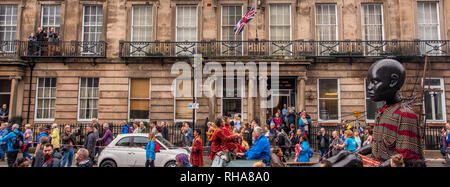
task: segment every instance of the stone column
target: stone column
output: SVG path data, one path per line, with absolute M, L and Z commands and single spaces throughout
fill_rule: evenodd
M 249 77 L 248 80 L 248 91 L 247 104 L 248 110 L 247 121 L 251 122 L 251 120 L 255 119 L 255 97 L 257 96 L 258 90 L 255 90 L 255 88 L 257 88 L 255 84 L 256 84 L 256 77 Z
M 21 77 L 11 77 L 11 92 L 9 108 L 9 112 L 8 116 L 10 121 L 13 117 L 17 117 L 16 114 L 17 105 L 18 93 L 18 82 L 20 81 Z
M 258 94 L 260 105 L 260 115 L 259 117 L 260 125 L 266 125 L 266 116 L 267 108 L 264 108 L 262 104 L 263 98 L 262 99 L 260 91 L 258 88 Z M 259 77 L 260 84 L 258 85 L 261 86 L 265 86 L 267 89 L 267 77 Z M 261 84 L 262 83 L 264 84 Z
M 300 76 L 298 77 L 297 78 L 297 112 L 299 112 L 304 109 L 305 109 L 305 82 L 307 78 L 304 76 Z

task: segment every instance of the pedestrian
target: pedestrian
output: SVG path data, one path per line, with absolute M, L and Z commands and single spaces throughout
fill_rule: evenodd
M 330 152 L 331 150 L 329 157 L 331 157 L 336 155 L 343 149 L 337 146 L 343 144 L 343 142 L 341 138 L 339 137 L 339 133 L 337 131 L 333 131 L 332 134 L 332 138 L 333 138 L 330 145 Z
M 108 123 L 104 123 L 103 126 L 104 131 L 103 136 L 102 138 L 97 139 L 97 142 L 99 142 L 103 143 L 104 146 L 108 146 L 113 140 L 113 135 L 109 127 L 109 124 Z
M 23 146 L 23 137 L 23 133 L 19 131 L 19 126 L 18 124 L 14 124 L 12 127 L 12 132 L 8 133 L 7 135 L 0 138 L 0 141 L 6 141 L 7 143 L 7 157 L 8 167 L 13 167 L 13 166 L 16 161 L 19 150 L 21 146 Z M 16 137 L 19 140 L 17 141 L 16 142 Z M 22 144 L 20 146 L 20 141 Z
M 296 145 L 297 160 L 296 162 L 310 162 L 310 158 L 311 158 L 313 153 L 310 147 L 309 146 L 308 140 L 306 136 L 301 136 L 299 142 L 301 143 Z
M 66 125 L 64 128 L 64 132 L 62 135 L 62 142 L 63 146 L 62 149 L 63 155 L 63 159 L 61 163 L 61 167 L 66 167 L 66 163 L 67 163 L 67 167 L 71 167 L 72 166 L 72 162 L 74 155 L 74 146 L 76 143 L 76 136 L 81 133 L 79 133 L 79 129 L 78 128 L 78 133 L 72 133 L 69 125 Z
M 50 140 L 49 141 L 49 137 L 45 136 L 44 136 L 40 138 L 39 142 L 40 142 L 37 146 L 35 152 L 35 154 L 32 161 L 32 167 L 42 167 L 42 165 L 44 162 L 44 155 L 43 148 L 44 150 L 44 145 L 48 144 Z
M 320 154 L 319 161 L 319 162 L 321 161 L 323 157 L 328 158 L 328 156 L 327 154 L 329 149 L 330 143 L 330 138 L 328 134 L 326 133 L 325 128 L 322 127 L 320 130 L 321 131 L 317 133 L 318 149 Z
M 140 128 L 136 122 L 134 124 L 133 122 L 133 127 L 134 131 L 133 132 L 134 134 L 141 133 L 142 133 L 142 129 L 140 129 Z
M 181 133 L 183 140 L 183 146 L 186 147 L 190 147 L 192 142 L 192 129 L 190 128 L 188 123 L 187 122 L 183 122 L 182 125 Z M 155 127 L 155 131 L 156 133 L 156 129 Z
M 402 155 L 400 154 L 395 154 L 397 155 L 393 155 L 391 158 L 391 159 L 390 163 L 391 167 L 405 167 L 404 163 L 404 159 Z
M 446 162 L 447 156 L 447 138 L 446 140 L 447 136 L 447 133 L 445 129 L 446 128 L 442 128 L 441 130 L 441 134 L 439 143 L 439 147 L 440 151 L 443 156 L 444 162 L 443 160 L 443 164 L 444 164 L 448 163 Z
M 163 121 L 164 122 L 161 122 L 162 131 L 162 135 L 164 139 L 169 139 L 169 135 L 168 131 L 167 122 Z
M 31 160 L 32 158 L 32 157 L 28 152 L 29 148 L 32 146 L 33 140 L 33 133 L 31 129 L 31 124 L 26 124 L 25 126 L 24 139 L 24 143 L 25 147 L 23 152 L 23 156 L 25 159 L 25 157 Z
M 236 152 L 238 153 L 242 153 L 247 151 L 249 149 L 249 145 L 247 141 L 245 139 L 243 135 L 245 130 L 244 128 L 241 128 L 241 132 L 239 137 L 238 140 L 237 144 L 237 148 Z
M 152 122 L 151 123 L 151 133 L 152 131 L 155 135 L 156 133 L 156 129 L 157 123 L 158 122 L 154 121 Z
M 49 137 L 46 130 L 45 131 L 45 127 L 41 126 L 38 128 L 38 129 L 40 133 L 40 134 L 37 139 L 37 144 L 41 143 L 40 142 L 40 139 L 43 137 Z
M 92 123 L 93 133 L 95 137 L 95 142 L 97 142 L 98 138 L 99 140 L 100 135 L 98 130 L 100 125 L 95 117 L 92 121 Z M 98 155 L 100 151 L 99 152 L 99 147 L 96 146 L 95 148 L 95 152 L 94 156 L 97 156 Z
M 275 124 L 274 128 L 278 129 L 281 125 L 282 121 L 282 118 L 280 117 L 280 113 L 276 113 L 274 119 L 273 117 L 274 126 Z M 272 122 L 271 123 L 272 125 Z
M 341 148 L 344 148 L 349 151 L 351 152 L 355 152 L 357 148 L 357 143 L 355 139 L 354 138 L 354 133 L 350 130 L 346 130 L 344 133 L 345 139 L 344 144 L 338 146 Z
M 91 161 L 95 164 L 95 151 L 97 139 L 93 131 L 93 128 L 91 126 L 87 126 L 86 131 L 88 133 L 86 137 L 87 137 L 85 141 L 84 146 L 89 152 L 89 157 Z
M 211 144 L 212 135 L 213 135 L 216 128 L 215 124 L 212 122 L 208 122 L 207 125 L 208 131 L 206 133 L 207 137 L 206 141 L 207 139 L 207 146 L 210 146 Z
M 156 140 L 155 133 L 151 132 L 148 134 L 149 140 L 145 148 L 146 152 L 146 160 L 145 167 L 155 167 L 155 164 L 154 164 L 156 157 L 156 150 L 155 152 L 156 146 Z
M 356 150 L 360 149 L 362 147 L 362 143 L 364 142 L 363 138 L 359 136 L 359 131 L 356 129 L 355 128 L 354 134 L 354 138 L 357 143 L 357 148 Z
M 144 122 L 142 120 L 140 123 L 139 121 L 139 126 L 141 134 L 142 133 L 148 133 L 147 129 Z
M 0 157 L 1 161 L 5 161 L 5 155 L 7 151 L 7 142 L 5 141 L 0 141 Z M 1 123 L 0 130 L 0 137 L 2 137 L 6 136 L 9 132 L 7 128 L 8 124 L 9 123 Z
M 175 158 L 177 167 L 192 167 L 189 162 L 189 160 L 188 155 L 187 155 L 183 153 L 179 153 L 181 154 L 177 154 Z
M 1 109 L 0 110 L 0 122 L 8 122 L 8 120 L 9 112 L 6 104 L 3 104 Z
M 120 134 L 127 134 L 131 132 L 130 129 L 130 127 L 128 123 L 124 121 L 121 122 L 122 130 Z
M 284 128 L 283 126 L 283 130 L 286 132 L 289 132 L 290 128 L 290 124 L 294 124 L 295 122 L 296 116 L 295 111 L 291 108 L 293 107 L 288 107 L 288 111 L 286 115 L 286 122 Z
M 156 129 L 156 135 L 154 136 L 163 138 L 162 134 L 162 130 L 163 130 L 161 126 L 157 126 Z
M 41 167 L 60 167 L 61 165 L 61 157 L 62 157 L 59 153 L 54 151 L 53 146 L 52 144 L 48 143 L 44 145 L 43 154 L 44 152 L 44 162 Z
M 234 121 L 233 119 L 234 126 L 238 132 L 239 132 L 239 131 L 241 127 L 241 115 L 239 114 L 235 114 L 234 117 Z
M 219 116 L 216 120 L 215 124 L 217 128 L 216 128 L 214 133 L 211 139 L 211 148 L 210 153 L 208 157 L 210 160 L 214 160 L 215 157 L 217 153 L 222 152 L 224 152 L 228 150 L 226 146 L 226 143 L 229 141 L 234 140 L 234 138 L 240 136 L 236 134 L 230 135 L 226 135 L 223 129 L 224 124 L 224 120 L 220 117 Z
M 288 136 L 285 132 L 285 131 L 281 129 L 278 129 L 276 130 L 277 134 L 277 141 L 278 147 L 282 150 L 283 156 L 284 159 L 284 155 L 287 155 L 287 151 L 291 145 L 291 143 Z
M 16 164 L 15 162 L 14 167 L 28 167 L 29 165 L 29 161 L 26 157 L 22 157 L 22 158 L 17 159 Z
M 75 159 L 77 162 L 77 167 L 93 167 L 93 163 L 90 159 L 89 155 L 89 151 L 87 149 L 81 148 L 80 148 L 75 155 Z
M 267 165 L 269 165 L 270 159 L 270 145 L 269 141 L 263 134 L 263 129 L 259 127 L 255 127 L 255 128 L 252 135 L 254 137 L 255 141 L 253 145 L 247 152 L 243 153 L 237 153 L 237 155 L 243 156 L 247 156 L 247 160 L 260 159 L 265 159 Z
M 60 132 L 58 126 L 58 124 L 54 123 L 53 123 L 51 127 L 52 131 L 51 129 L 51 142 L 53 146 L 54 147 L 52 147 L 55 152 L 59 152 L 60 144 Z
M 307 135 L 306 133 L 306 129 L 309 124 L 310 126 L 311 120 L 306 118 L 306 113 L 301 113 L 301 118 L 299 120 L 299 129 L 301 129 L 301 130 L 304 134 L 302 135 L 306 136 Z
M 285 167 L 282 161 L 283 153 L 282 149 L 279 147 L 273 147 L 275 148 L 271 148 L 270 161 L 270 167 Z
M 36 43 L 36 38 L 33 32 L 31 33 L 30 34 L 28 38 L 28 56 L 32 56 L 36 54 L 34 54 Z
M 201 133 L 201 130 L 199 129 L 195 129 L 194 132 L 194 138 L 195 136 L 193 143 L 190 158 L 190 162 L 193 168 L 194 167 L 202 167 L 204 166 L 203 157 L 203 148 L 202 141 L 200 137 Z

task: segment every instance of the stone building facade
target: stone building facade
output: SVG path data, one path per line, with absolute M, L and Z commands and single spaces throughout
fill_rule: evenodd
M 182 61 L 193 63 L 192 55 L 196 53 L 202 54 L 203 64 L 216 61 L 226 69 L 226 62 L 255 62 L 257 66 L 263 62 L 279 62 L 280 90 L 275 91 L 280 97 L 279 109 L 283 104 L 300 109 L 305 109 L 310 114 L 314 124 L 335 125 L 345 119 L 354 120 L 353 112 L 358 111 L 362 112 L 361 122 L 371 123 L 377 104 L 366 101 L 365 80 L 369 66 L 378 59 L 395 58 L 402 62 L 407 69 L 407 82 L 402 91 L 403 98 L 411 98 L 420 93 L 426 54 L 431 67 L 429 74 L 432 80 L 424 81 L 435 89 L 426 96 L 428 103 L 428 123 L 436 125 L 443 125 L 450 116 L 450 17 L 450 2 L 441 0 L 257 0 L 256 19 L 248 23 L 242 33 L 236 37 L 233 32 L 234 25 L 255 2 L 250 0 L 24 0 L 2 0 L 0 4 L 0 60 L 1 102 L 8 104 L 10 111 L 9 118 L 24 123 L 80 123 L 97 117 L 100 122 L 117 122 L 125 120 L 150 120 L 174 122 L 192 120 L 192 110 L 186 105 L 193 102 L 191 97 L 175 98 L 171 91 L 172 83 L 179 74 L 171 74 L 172 64 Z M 241 113 L 244 121 L 259 119 L 264 125 L 268 112 L 270 116 L 276 108 L 260 108 L 261 97 L 237 97 L 232 95 L 224 97 L 198 97 L 199 109 L 195 111 L 196 123 L 202 124 L 206 118 L 213 119 L 219 115 Z M 38 27 L 48 28 L 55 27 L 59 35 L 59 41 L 53 43 L 43 42 L 27 42 L 30 33 L 35 33 Z M 248 78 L 244 78 L 246 88 L 257 90 L 257 86 Z M 267 81 L 258 77 L 256 82 Z M 204 81 L 210 75 L 204 75 Z

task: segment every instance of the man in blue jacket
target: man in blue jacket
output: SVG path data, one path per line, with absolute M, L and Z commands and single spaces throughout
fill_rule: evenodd
M 266 163 L 268 167 L 270 160 L 270 144 L 267 138 L 263 135 L 263 131 L 261 127 L 255 127 L 252 134 L 255 140 L 253 147 L 250 148 L 250 150 L 244 153 L 238 153 L 238 155 L 243 155 L 247 157 L 247 160 L 262 159 L 266 159 Z
M 122 121 L 121 123 L 122 127 L 123 125 L 122 130 L 120 134 L 126 134 L 130 133 L 130 128 L 129 130 L 130 127 L 131 126 L 124 121 Z
M 49 137 L 46 130 L 42 125 L 40 128 L 39 126 L 39 130 L 40 134 L 38 137 L 37 142 L 38 145 L 40 143 L 40 139 L 43 137 Z
M 0 160 L 3 161 L 5 160 L 5 155 L 7 151 L 7 146 L 6 141 L 0 141 Z M 2 137 L 6 136 L 9 132 L 7 127 L 8 125 L 8 123 L 2 123 L 0 127 L 0 137 Z
M 19 125 L 18 124 L 14 124 L 12 127 L 13 132 L 11 132 L 5 136 L 0 138 L 0 141 L 6 141 L 7 143 L 7 151 L 8 167 L 13 167 L 14 164 L 16 160 L 18 152 L 19 152 L 19 148 L 14 149 L 13 146 L 16 135 L 19 135 L 19 132 L 22 137 L 23 137 L 23 133 L 18 130 L 19 129 Z

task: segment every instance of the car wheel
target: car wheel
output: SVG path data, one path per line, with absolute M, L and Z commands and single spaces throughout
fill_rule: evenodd
M 166 163 L 164 167 L 176 167 L 176 162 L 174 161 L 170 161 Z
M 107 160 L 103 161 L 100 165 L 100 167 L 117 167 L 116 163 L 114 161 L 110 160 Z

